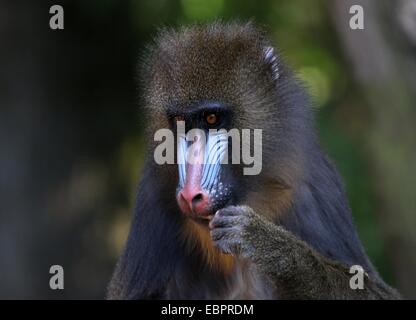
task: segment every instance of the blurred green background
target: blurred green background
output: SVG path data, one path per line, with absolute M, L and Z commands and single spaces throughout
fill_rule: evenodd
M 416 176 L 415 110 L 416 84 L 416 1 L 282 0 L 243 1 L 239 0 L 162 0 L 136 1 L 90 0 L 49 2 L 21 1 L 0 1 L 0 298 L 67 298 L 102 298 L 116 260 L 127 236 L 144 150 L 142 113 L 136 70 L 140 55 L 160 27 L 218 20 L 251 20 L 264 28 L 291 66 L 305 82 L 314 102 L 317 123 L 322 143 L 344 177 L 355 222 L 367 252 L 385 280 L 396 287 L 408 298 L 416 298 L 416 194 L 414 185 Z M 63 265 L 65 272 L 65 291 L 49 290 L 49 267 L 55 264 Z M 49 30 L 49 7 L 53 4 L 61 4 L 65 11 L 65 30 Z M 362 4 L 365 15 L 365 30 L 350 30 L 351 4 Z

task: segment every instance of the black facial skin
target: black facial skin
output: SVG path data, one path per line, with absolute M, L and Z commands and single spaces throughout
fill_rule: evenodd
M 184 128 L 188 131 L 193 128 L 196 128 L 204 130 L 215 129 L 224 129 L 228 130 L 232 128 L 233 117 L 231 108 L 220 102 L 204 101 L 186 106 L 168 106 L 166 113 L 170 121 L 172 130 L 176 131 L 176 117 L 181 117 L 185 122 L 186 127 Z M 218 122 L 214 125 L 210 125 L 205 122 L 204 115 L 215 112 L 219 117 Z

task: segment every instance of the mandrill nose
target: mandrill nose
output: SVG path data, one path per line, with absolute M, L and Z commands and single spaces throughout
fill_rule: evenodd
M 189 214 L 193 213 L 199 215 L 206 215 L 208 210 L 209 200 L 208 194 L 201 189 L 197 188 L 186 188 L 179 192 L 178 197 L 178 202 L 181 209 L 184 213 Z

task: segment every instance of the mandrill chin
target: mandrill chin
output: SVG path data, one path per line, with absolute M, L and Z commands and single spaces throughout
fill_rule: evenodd
M 396 291 L 384 283 L 366 255 L 353 224 L 342 181 L 334 166 L 321 149 L 315 132 L 309 100 L 301 85 L 262 31 L 250 24 L 214 23 L 161 32 L 147 52 L 141 73 L 147 122 L 147 158 L 141 177 L 134 216 L 127 242 L 108 288 L 108 299 L 395 299 L 400 297 Z M 178 135 L 174 146 L 175 162 L 157 162 L 159 145 L 158 132 L 163 129 Z M 360 287 L 351 285 L 350 267 L 359 265 Z M 261 140 L 246 135 L 244 130 L 261 133 Z M 248 163 L 251 158 L 252 168 L 247 168 Z

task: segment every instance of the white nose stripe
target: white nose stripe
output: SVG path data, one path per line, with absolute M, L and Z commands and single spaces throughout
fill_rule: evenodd
M 203 189 L 208 190 L 217 182 L 217 178 L 221 167 L 221 163 L 228 150 L 228 135 L 225 133 L 217 132 L 208 134 L 206 141 L 206 145 L 201 149 L 205 150 L 204 155 L 201 185 Z M 179 182 L 180 187 L 184 186 L 186 179 L 186 166 L 189 161 L 189 151 L 194 148 L 191 148 L 192 142 L 188 142 L 184 136 L 178 138 L 178 144 L 177 148 L 178 152 L 178 160 Z

